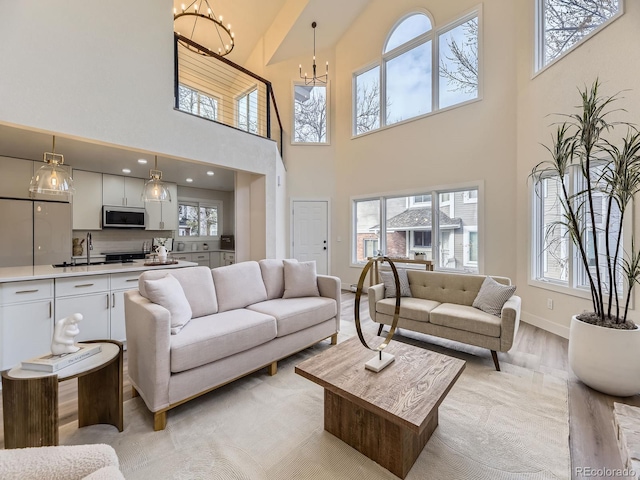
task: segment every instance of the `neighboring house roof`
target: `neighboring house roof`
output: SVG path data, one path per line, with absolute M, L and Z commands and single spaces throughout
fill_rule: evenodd
M 409 208 L 397 215 L 391 218 L 387 222 L 387 231 L 394 230 L 418 230 L 423 229 L 430 230 L 432 227 L 431 207 L 420 207 L 418 208 Z M 439 210 L 439 222 L 440 228 L 460 228 L 462 223 L 461 218 L 452 218 Z M 375 226 L 374 228 L 379 228 L 379 226 Z

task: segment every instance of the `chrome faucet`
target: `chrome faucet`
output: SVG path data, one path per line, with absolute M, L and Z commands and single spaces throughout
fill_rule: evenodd
M 93 248 L 92 239 L 92 235 L 89 231 L 86 236 L 87 250 L 87 266 L 90 265 L 91 253 L 90 253 Z

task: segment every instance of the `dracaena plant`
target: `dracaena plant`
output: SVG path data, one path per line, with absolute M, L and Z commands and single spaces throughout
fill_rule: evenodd
M 559 178 L 559 201 L 561 208 L 561 219 L 550 224 L 544 233 L 548 245 L 558 240 L 558 230 L 564 233 L 577 250 L 577 257 L 584 270 L 594 311 L 579 315 L 580 320 L 616 328 L 635 328 L 633 322 L 627 320 L 629 304 L 634 285 L 640 282 L 640 252 L 636 250 L 633 238 L 627 251 L 622 248 L 623 224 L 632 211 L 631 207 L 634 197 L 640 190 L 640 133 L 630 123 L 610 121 L 612 113 L 624 111 L 613 107 L 620 95 L 604 96 L 599 93 L 601 85 L 597 79 L 589 89 L 579 90 L 581 101 L 576 113 L 561 115 L 566 119 L 557 126 L 551 146 L 545 146 L 551 157 L 534 167 L 530 176 L 535 180 L 551 176 Z M 576 169 L 576 184 L 583 186 L 570 192 L 565 180 Z M 626 298 L 621 300 L 617 282 L 623 278 L 627 285 Z M 591 245 L 595 265 L 591 264 L 587 245 Z M 621 127 L 626 131 L 622 138 L 613 139 Z M 596 214 L 595 205 L 604 205 L 604 210 Z M 598 237 L 604 235 L 604 245 L 599 244 Z

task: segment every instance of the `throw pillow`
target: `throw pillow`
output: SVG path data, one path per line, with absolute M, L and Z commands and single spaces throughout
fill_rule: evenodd
M 177 334 L 189 321 L 192 317 L 192 310 L 181 285 L 175 277 L 170 274 L 161 278 L 153 280 L 144 280 L 144 284 L 148 299 L 154 303 L 158 304 L 169 310 L 171 317 L 171 334 Z
M 380 271 L 379 273 L 383 281 L 385 288 L 385 298 L 396 298 L 396 290 L 395 279 L 393 271 Z M 397 269 L 400 286 L 400 297 L 412 297 L 406 269 Z
M 484 281 L 472 305 L 474 307 L 496 316 L 501 316 L 501 311 L 503 306 L 516 290 L 516 286 L 510 285 L 502 285 L 497 282 L 491 277 L 487 276 Z
M 316 261 L 299 262 L 295 260 L 283 260 L 284 270 L 284 293 L 282 298 L 292 298 L 303 297 L 320 296 L 317 284 L 316 265 Z

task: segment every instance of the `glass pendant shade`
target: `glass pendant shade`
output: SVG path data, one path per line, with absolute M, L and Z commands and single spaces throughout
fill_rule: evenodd
M 62 155 L 53 153 L 44 153 L 44 160 L 45 164 L 37 170 L 30 182 L 29 191 L 35 193 L 55 195 L 70 195 L 74 193 L 73 179 L 67 170 L 63 167 L 64 159 Z
M 171 198 L 170 192 L 165 183 L 161 181 L 160 177 L 153 177 L 146 181 L 143 191 L 142 198 L 143 202 L 161 202 L 165 201 L 170 202 Z
M 158 162 L 157 160 L 157 156 L 155 156 L 155 162 L 154 169 L 150 169 L 150 178 L 145 183 L 141 197 L 143 202 L 171 202 L 171 195 L 169 190 L 165 183 L 162 180 L 162 172 L 157 169 Z

